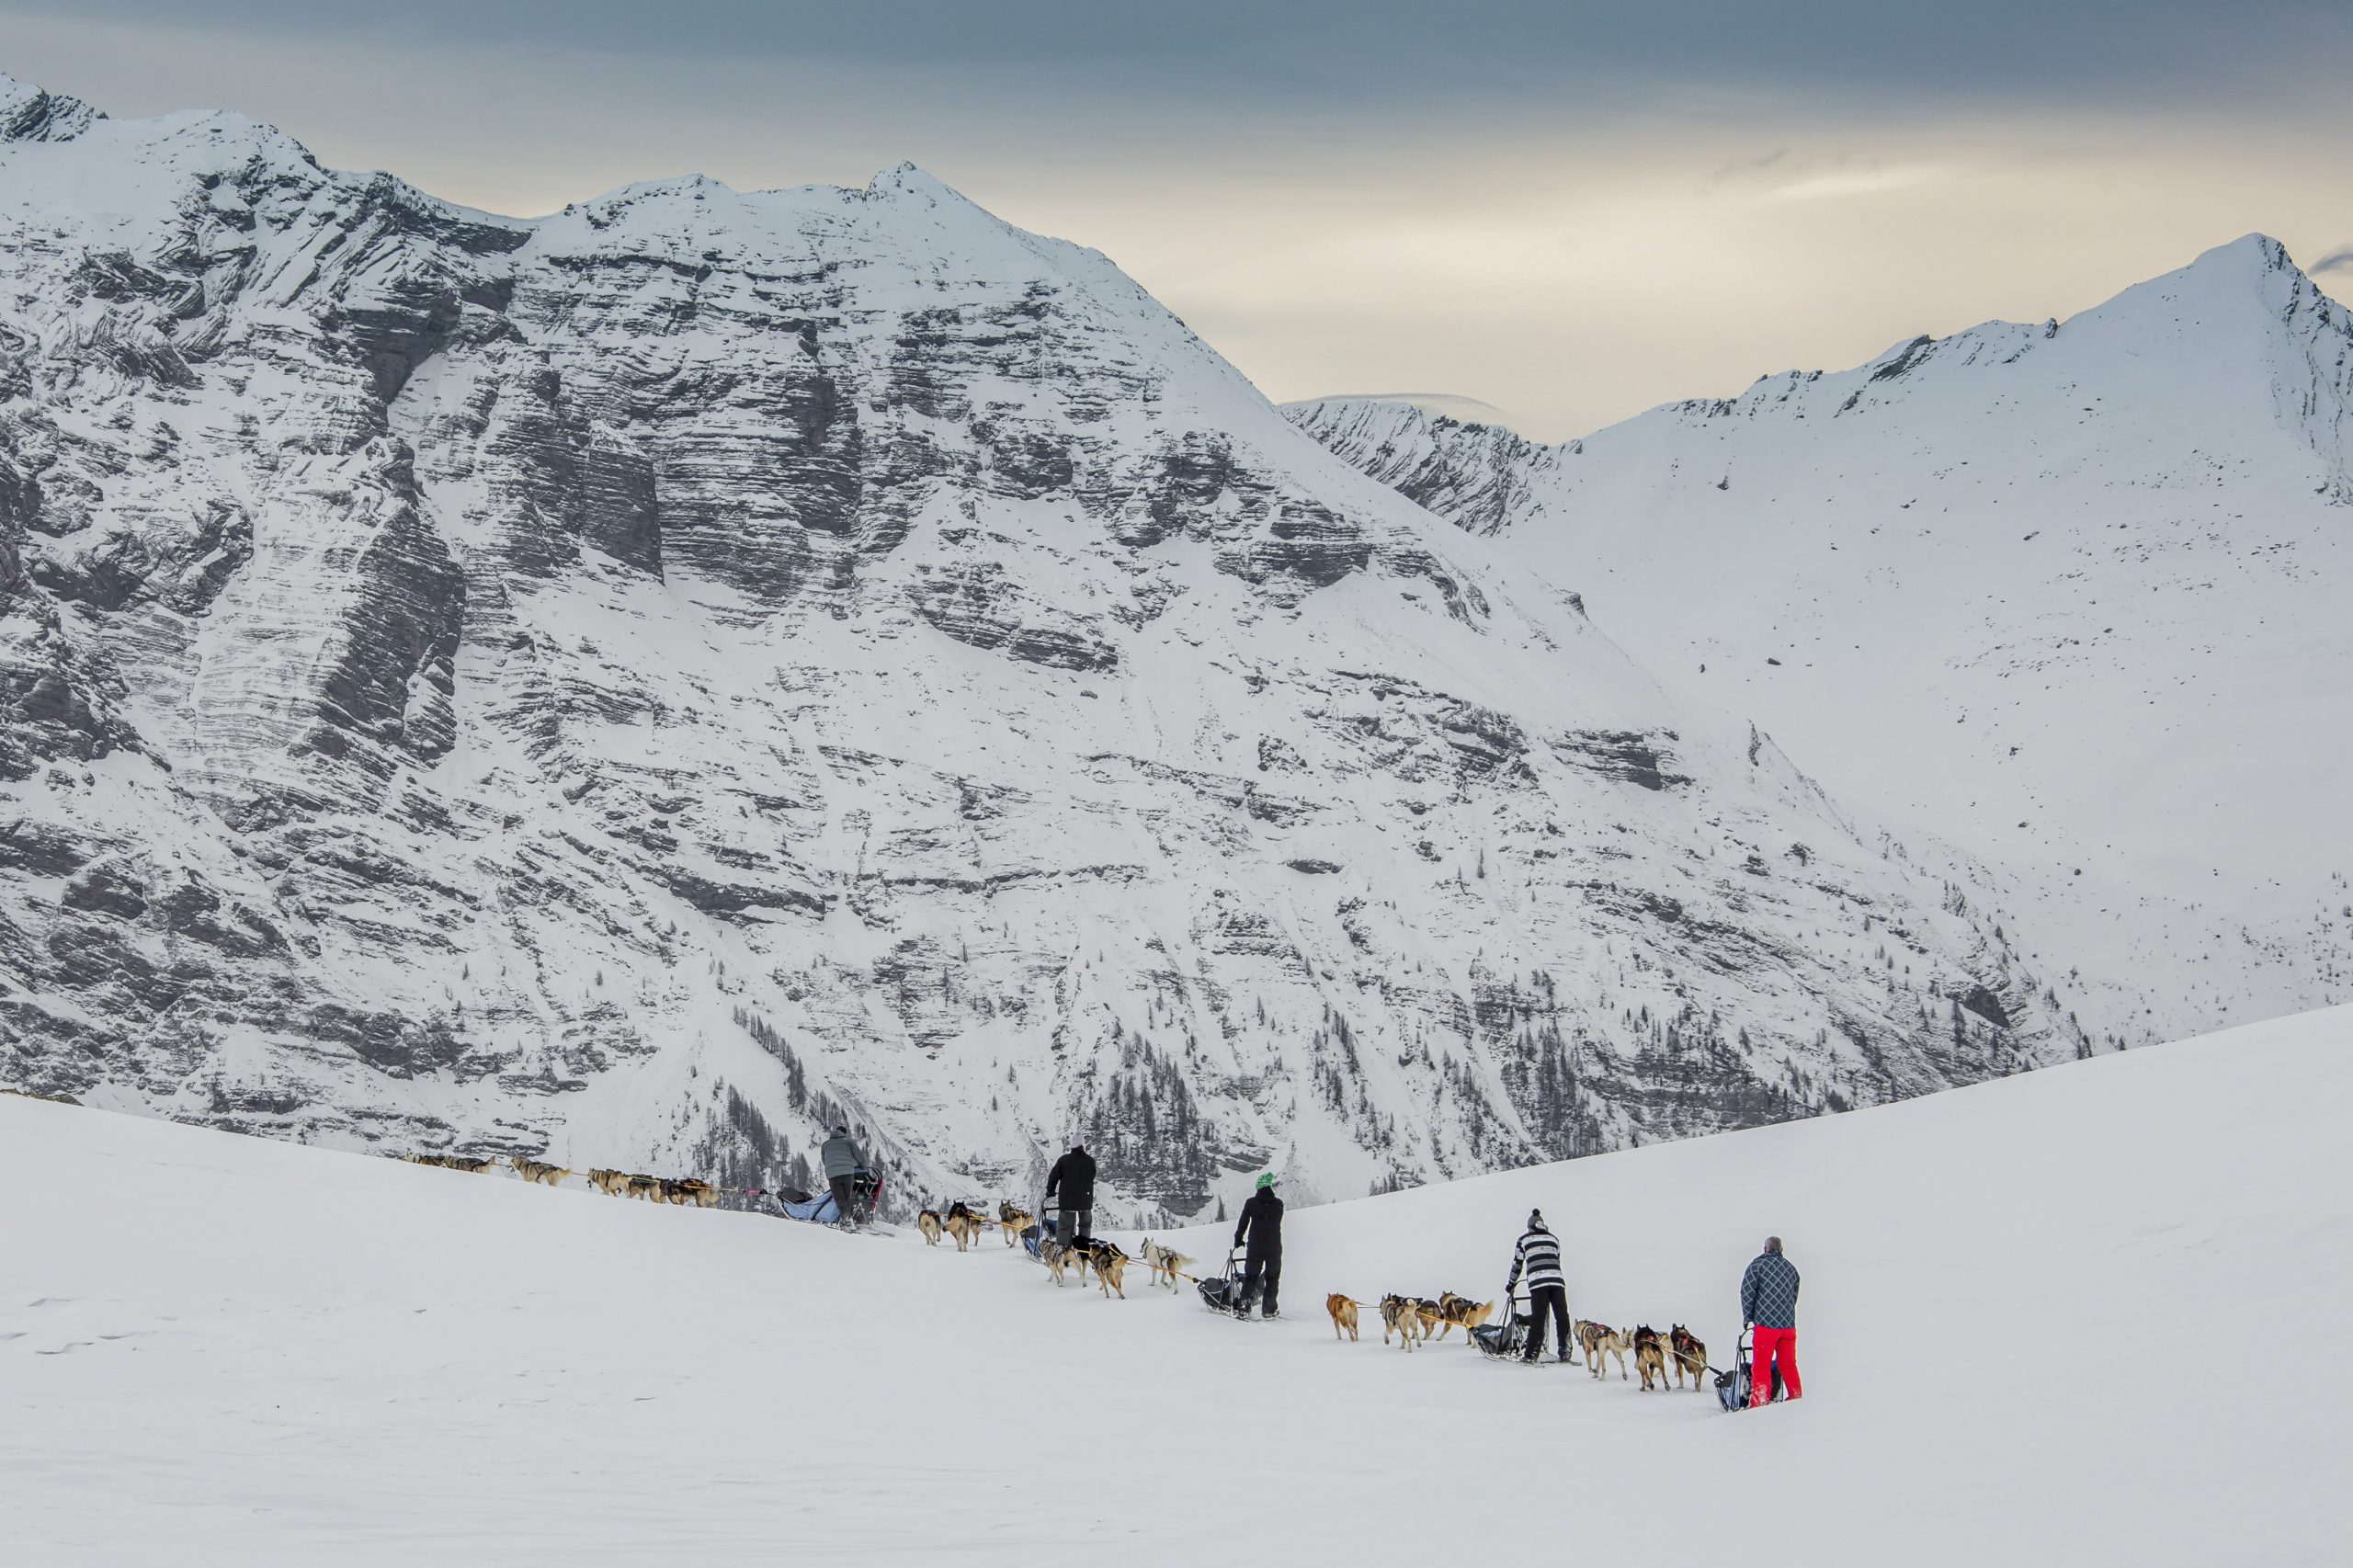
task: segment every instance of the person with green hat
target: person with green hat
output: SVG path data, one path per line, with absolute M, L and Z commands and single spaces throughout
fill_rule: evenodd
M 1234 1236 L 1234 1246 L 1246 1246 L 1244 1282 L 1233 1315 L 1247 1320 L 1254 1303 L 1260 1304 L 1264 1320 L 1278 1318 L 1278 1295 L 1281 1267 L 1281 1224 L 1284 1204 L 1274 1189 L 1276 1177 L 1270 1171 L 1258 1176 L 1254 1194 L 1243 1207 Z

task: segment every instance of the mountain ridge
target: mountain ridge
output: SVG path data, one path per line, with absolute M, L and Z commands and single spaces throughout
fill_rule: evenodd
M 1023 1190 L 1074 1131 L 1103 1157 L 1107 1209 L 1199 1216 L 1276 1164 L 1307 1199 L 1897 1097 L 2148 1039 L 2139 989 L 2009 913 L 1967 857 L 1832 801 L 1753 723 L 1672 696 L 1555 588 L 1325 451 L 1100 253 L 1018 232 L 903 165 L 862 191 L 735 192 L 701 178 L 631 187 L 529 222 L 454 209 L 391 177 L 326 171 L 281 131 L 225 117 L 174 116 L 0 144 L 0 186 L 22 217 L 0 341 L 0 766 L 16 795 L 0 836 L 0 1046 L 11 1079 L 122 1108 L 350 1146 L 458 1148 L 706 1171 L 734 1186 L 803 1182 L 824 1127 L 856 1122 L 904 1201 L 938 1191 Z

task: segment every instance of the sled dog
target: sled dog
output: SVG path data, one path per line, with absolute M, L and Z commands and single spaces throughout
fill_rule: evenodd
M 1415 1342 L 1420 1323 L 1416 1302 L 1412 1299 L 1392 1293 L 1383 1296 L 1379 1305 L 1383 1324 L 1383 1344 L 1387 1345 L 1392 1329 L 1398 1333 L 1403 1347 L 1410 1351 L 1415 1348 Z
M 959 1252 L 966 1251 L 970 1244 L 976 1241 L 983 1225 L 982 1218 L 961 1200 L 952 1205 L 941 1224 L 946 1233 L 954 1239 Z
M 1040 1259 L 1044 1265 L 1059 1289 L 1064 1282 L 1064 1274 L 1074 1260 L 1075 1256 L 1072 1247 L 1051 1235 L 1041 1237 L 1039 1253 Z M 1080 1282 L 1084 1284 L 1084 1274 L 1082 1270 Z
M 1106 1298 L 1116 1292 L 1124 1301 L 1122 1280 L 1127 1256 L 1116 1244 L 1105 1240 L 1086 1240 L 1075 1244 L 1074 1251 L 1092 1266 Z M 1082 1271 L 1081 1281 L 1086 1278 Z
M 1334 1293 L 1327 1296 L 1326 1308 L 1335 1327 L 1336 1340 L 1345 1335 L 1349 1342 L 1357 1341 L 1358 1324 L 1358 1303 L 1342 1294 Z
M 998 1221 L 1006 1247 L 1015 1245 L 1019 1233 L 1034 1221 L 1034 1216 L 1012 1204 L 1009 1200 L 1000 1200 Z
M 1677 1389 L 1681 1388 L 1684 1374 L 1688 1370 L 1692 1387 L 1696 1392 L 1702 1387 L 1701 1375 L 1707 1369 L 1707 1347 L 1682 1324 L 1673 1324 L 1668 1338 L 1671 1361 Z
M 631 1174 L 625 1177 L 624 1195 L 629 1198 L 652 1202 L 660 1199 L 662 1184 L 659 1178 L 641 1174 Z
M 510 1164 L 524 1181 L 553 1187 L 560 1186 L 563 1180 L 572 1174 L 570 1170 L 517 1155 L 510 1158 Z
M 1437 1304 L 1438 1309 L 1438 1326 L 1437 1337 L 1444 1338 L 1453 1326 L 1462 1326 L 1467 1330 L 1482 1326 L 1494 1311 L 1496 1302 L 1475 1303 L 1468 1298 L 1448 1291 L 1442 1293 Z
M 630 1178 L 625 1174 L 614 1169 L 598 1168 L 590 1170 L 587 1178 L 595 1189 L 607 1196 L 620 1196 L 624 1194 Z
M 1176 1290 L 1179 1273 L 1194 1265 L 1195 1259 L 1146 1238 L 1142 1246 L 1141 1257 L 1151 1272 L 1153 1284 L 1165 1283 L 1172 1291 Z
M 927 1209 L 918 1213 L 917 1227 L 926 1245 L 937 1246 L 943 1233 L 943 1222 L 941 1217 L 934 1211 Z
M 1580 1320 L 1575 1326 L 1575 1337 L 1596 1379 L 1606 1377 L 1604 1356 L 1617 1356 L 1622 1381 L 1629 1381 L 1626 1365 L 1626 1352 L 1632 1347 L 1627 1335 L 1604 1324 Z
M 1665 1392 L 1667 1387 L 1664 1341 L 1654 1329 L 1643 1324 L 1633 1330 L 1631 1341 L 1636 1369 L 1641 1375 L 1643 1392 Z

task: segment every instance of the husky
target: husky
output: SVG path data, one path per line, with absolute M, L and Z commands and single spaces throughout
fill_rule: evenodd
M 509 1163 L 520 1177 L 527 1182 L 554 1187 L 560 1186 L 563 1180 L 573 1174 L 570 1170 L 517 1155 L 510 1157 Z
M 1152 1272 L 1152 1283 L 1165 1282 L 1172 1291 L 1177 1290 L 1178 1278 L 1195 1265 L 1195 1259 L 1146 1238 L 1142 1244 L 1141 1256 Z
M 1122 1280 L 1127 1256 L 1115 1244 L 1106 1240 L 1085 1240 L 1074 1244 L 1074 1252 L 1092 1266 L 1098 1283 L 1107 1298 L 1116 1292 L 1124 1301 Z M 1082 1270 L 1081 1282 L 1086 1280 Z
M 1584 1351 L 1586 1363 L 1597 1380 L 1606 1378 L 1604 1357 L 1612 1354 L 1618 1358 L 1622 1381 L 1628 1381 L 1625 1355 L 1632 1346 L 1626 1335 L 1601 1324 L 1580 1320 L 1576 1323 L 1574 1337 Z
M 1358 1304 L 1345 1295 L 1334 1293 L 1327 1296 L 1326 1308 L 1334 1325 L 1336 1340 L 1344 1335 L 1349 1342 L 1356 1342 L 1358 1336 Z
M 917 1227 L 926 1245 L 931 1246 L 938 1245 L 943 1233 L 944 1226 L 940 1214 L 927 1209 L 918 1213 Z
M 659 1201 L 662 1187 L 660 1178 L 640 1174 L 631 1174 L 624 1178 L 624 1195 L 629 1198 L 647 1201 Z
M 472 1174 L 479 1174 L 486 1171 L 497 1162 L 493 1158 L 482 1158 L 450 1154 L 417 1153 L 401 1156 L 406 1162 L 437 1168 L 448 1169 Z
M 976 1241 L 983 1221 L 979 1214 L 961 1200 L 952 1204 L 941 1223 L 946 1233 L 954 1239 L 960 1253 L 966 1251 L 970 1244 Z
M 598 1168 L 590 1170 L 587 1178 L 595 1189 L 607 1196 L 624 1196 L 630 1179 L 625 1174 L 614 1169 Z
M 1684 1374 L 1688 1370 L 1692 1388 L 1697 1391 L 1702 1388 L 1701 1375 L 1707 1369 L 1707 1352 L 1705 1345 L 1689 1333 L 1684 1325 L 1673 1324 L 1668 1338 L 1670 1358 L 1677 1389 L 1681 1388 Z
M 1438 1311 L 1438 1328 L 1436 1337 L 1443 1339 L 1454 1325 L 1463 1326 L 1467 1331 L 1483 1325 L 1495 1310 L 1495 1302 L 1476 1303 L 1466 1298 L 1447 1290 L 1442 1293 L 1437 1304 Z
M 1072 1246 L 1049 1234 L 1041 1238 L 1039 1252 L 1040 1260 L 1043 1262 L 1058 1289 L 1064 1283 L 1064 1273 L 1078 1257 Z M 1085 1277 L 1082 1267 L 1080 1278 L 1083 1286 Z
M 1643 1392 L 1665 1392 L 1667 1387 L 1665 1345 L 1660 1335 L 1646 1324 L 1633 1329 L 1631 1342 L 1636 1368 L 1641 1375 Z
M 1392 1293 L 1383 1296 L 1379 1305 L 1383 1325 L 1383 1344 L 1388 1345 L 1392 1329 L 1398 1333 L 1404 1349 L 1413 1350 L 1420 1323 L 1416 1301 Z
M 1003 1233 L 1006 1245 L 1010 1247 L 1016 1244 L 1019 1233 L 1034 1222 L 1034 1216 L 1007 1200 L 1000 1200 L 998 1222 Z

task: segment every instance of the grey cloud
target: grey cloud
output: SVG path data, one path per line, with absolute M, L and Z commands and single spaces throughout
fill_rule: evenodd
M 2337 271 L 2353 271 L 2353 244 L 2338 247 L 2321 257 L 2305 269 L 2308 275 L 2316 276 Z

